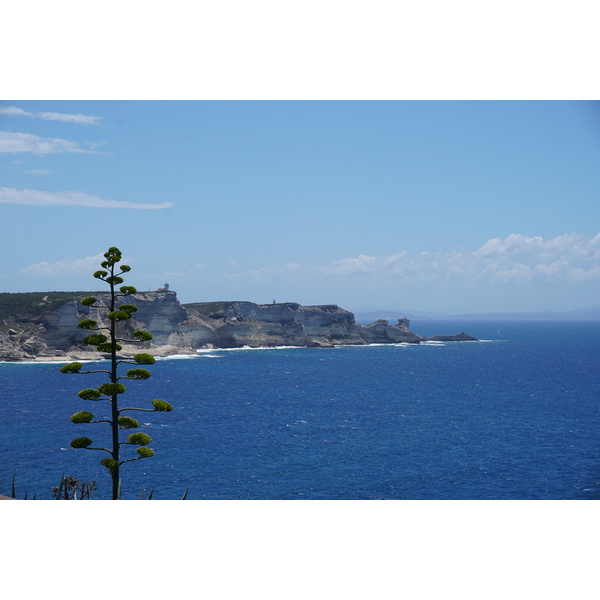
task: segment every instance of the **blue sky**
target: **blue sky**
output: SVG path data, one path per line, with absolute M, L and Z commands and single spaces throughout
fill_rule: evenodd
M 256 302 L 295 301 L 305 304 L 334 303 L 353 311 L 374 308 L 455 313 L 497 311 L 566 310 L 600 305 L 600 103 L 573 101 L 36 101 L 0 102 L 0 213 L 2 217 L 0 292 L 99 289 L 93 276 L 103 251 L 114 245 L 120 247 L 132 269 L 127 282 L 141 290 L 155 289 L 168 282 L 183 302 L 238 299 Z

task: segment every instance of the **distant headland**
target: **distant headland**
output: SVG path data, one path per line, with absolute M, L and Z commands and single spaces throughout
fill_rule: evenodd
M 400 318 L 393 324 L 381 319 L 367 325 L 357 324 L 354 314 L 336 305 L 303 306 L 293 302 L 262 304 L 244 301 L 224 301 L 181 304 L 176 293 L 166 286 L 156 291 L 135 293 L 131 302 L 138 306 L 135 318 L 120 324 L 125 333 L 143 328 L 153 334 L 153 342 L 146 342 L 145 348 L 156 356 L 195 355 L 198 349 L 293 346 L 302 347 L 328 347 L 342 345 L 392 344 L 403 343 L 417 344 L 430 340 L 453 341 L 478 341 L 473 337 L 464 333 L 447 336 L 422 337 L 410 331 L 408 318 Z M 86 332 L 77 327 L 83 318 L 92 318 L 102 324 L 108 297 L 105 292 L 31 292 L 27 293 L 0 293 L 0 361 L 62 361 L 100 359 L 102 355 L 83 343 Z M 124 346 L 121 354 L 125 357 L 140 352 L 140 345 Z M 79 301 L 87 296 L 98 298 L 94 307 L 83 306 Z

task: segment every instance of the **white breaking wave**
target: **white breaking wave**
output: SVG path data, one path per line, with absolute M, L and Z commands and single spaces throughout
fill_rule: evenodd
M 306 348 L 303 346 L 276 346 L 258 347 L 242 346 L 244 347 L 232 348 L 224 348 L 202 349 L 196 349 L 196 352 L 201 353 L 206 357 L 206 353 L 225 352 L 243 351 L 266 350 L 274 350 L 293 349 Z
M 336 348 L 361 348 L 384 347 L 405 347 L 418 346 L 418 344 L 413 344 L 406 342 L 401 342 L 399 343 L 382 343 L 360 344 L 342 344 L 333 346 Z
M 174 359 L 178 360 L 187 359 L 195 359 L 200 357 L 197 355 L 179 354 L 175 354 L 173 355 L 162 357 L 155 357 L 156 362 L 157 361 L 164 361 Z

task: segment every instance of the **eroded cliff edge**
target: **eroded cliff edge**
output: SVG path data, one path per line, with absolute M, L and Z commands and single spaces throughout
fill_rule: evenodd
M 178 354 L 195 354 L 198 348 L 272 347 L 278 346 L 324 347 L 338 345 L 360 345 L 378 343 L 419 343 L 427 339 L 410 331 L 408 319 L 401 319 L 394 325 L 382 319 L 365 326 L 356 323 L 353 314 L 336 305 L 302 306 L 296 303 L 257 304 L 250 302 L 210 302 L 181 305 L 174 291 L 135 293 L 131 301 L 139 307 L 132 320 L 120 323 L 123 336 L 128 337 L 134 329 L 145 329 L 154 335 L 152 343 L 124 345 L 122 354 L 126 356 L 144 350 L 159 356 Z M 103 357 L 82 342 L 88 333 L 77 326 L 83 318 L 92 318 L 102 324 L 109 295 L 100 292 L 44 293 L 0 294 L 0 361 L 71 360 Z M 87 296 L 97 297 L 96 307 L 89 308 L 78 301 Z M 465 333 L 444 337 L 448 340 L 476 340 Z

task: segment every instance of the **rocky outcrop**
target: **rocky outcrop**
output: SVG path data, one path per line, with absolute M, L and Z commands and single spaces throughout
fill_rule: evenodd
M 59 349 L 53 349 L 46 344 L 43 338 L 44 331 L 42 326 L 26 323 L 28 324 L 15 324 L 6 330 L 0 330 L 0 361 L 13 361 L 32 360 L 39 356 L 48 357 L 60 357 L 65 353 Z
M 302 306 L 297 303 L 257 304 L 250 302 L 228 302 L 180 304 L 174 291 L 137 293 L 127 301 L 139 307 L 131 320 L 120 323 L 119 335 L 127 339 L 135 329 L 143 329 L 153 333 L 153 341 L 142 346 L 124 344 L 122 355 L 131 355 L 145 348 L 156 356 L 180 353 L 196 354 L 196 349 L 205 348 L 266 347 L 285 346 L 324 347 L 338 345 L 417 343 L 424 341 L 471 341 L 476 339 L 463 333 L 452 336 L 439 336 L 424 338 L 410 331 L 408 319 L 399 319 L 397 324 L 390 325 L 386 320 L 379 320 L 369 325 L 357 324 L 353 314 L 336 305 Z M 107 293 L 75 293 L 61 301 L 45 296 L 41 302 L 35 301 L 35 310 L 2 311 L 0 325 L 0 360 L 72 359 L 95 358 L 100 356 L 82 342 L 89 332 L 79 329 L 78 324 L 83 318 L 92 318 L 104 326 L 108 297 Z M 93 308 L 85 306 L 78 301 L 92 294 L 97 300 Z M 0 294 L 0 310 L 3 296 L 13 296 L 11 300 L 14 305 L 14 294 Z M 26 297 L 20 306 L 32 306 Z
M 423 338 L 422 342 L 423 341 L 439 341 L 444 342 L 467 341 L 479 341 L 478 339 L 463 332 L 458 334 L 448 335 L 436 335 L 432 337 L 427 338 Z
M 387 320 L 378 320 L 369 325 L 363 326 L 359 325 L 362 339 L 367 343 L 371 344 L 378 343 L 419 343 L 423 338 L 410 331 L 408 319 L 399 319 L 398 323 L 390 326 Z

